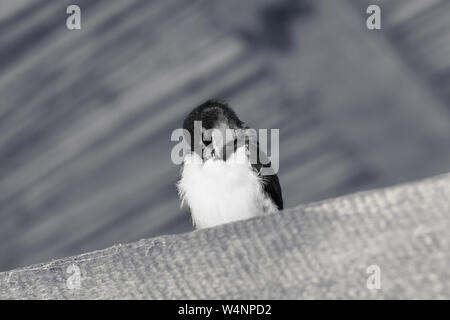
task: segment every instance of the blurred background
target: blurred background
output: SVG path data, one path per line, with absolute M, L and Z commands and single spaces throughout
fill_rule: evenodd
M 206 0 L 0 0 L 0 271 L 159 235 L 192 231 L 187 209 L 180 210 L 175 186 L 180 168 L 171 162 L 170 154 L 175 142 L 170 141 L 171 131 L 182 126 L 182 120 L 192 108 L 211 97 L 227 99 L 242 120 L 254 128 L 280 128 L 280 177 L 286 208 L 362 190 L 391 185 L 450 171 L 450 2 L 445 0 L 404 0 L 386 1 L 344 0 L 245 0 L 210 1 Z M 366 28 L 367 4 L 380 4 L 383 29 L 374 32 Z M 70 31 L 66 27 L 66 7 L 74 3 L 81 7 L 82 30 Z

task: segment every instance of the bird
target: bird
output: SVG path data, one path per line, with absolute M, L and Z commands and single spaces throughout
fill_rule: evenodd
M 208 228 L 235 221 L 247 219 L 257 216 L 277 213 L 283 210 L 283 201 L 282 192 L 278 176 L 272 168 L 267 156 L 260 147 L 255 131 L 243 122 L 225 100 L 215 98 L 206 101 L 193 109 L 184 120 L 183 127 L 190 149 L 184 156 L 180 173 L 181 177 L 177 183 L 177 187 L 182 207 L 187 204 L 190 210 L 193 226 L 197 229 Z

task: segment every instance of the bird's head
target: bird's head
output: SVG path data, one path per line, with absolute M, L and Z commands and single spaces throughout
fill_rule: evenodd
M 183 126 L 185 130 L 187 140 L 190 141 L 191 150 L 195 152 L 206 160 L 213 156 L 222 160 L 225 154 L 224 149 L 228 145 L 235 142 L 240 131 L 246 128 L 245 124 L 241 121 L 231 107 L 224 100 L 213 99 L 205 102 L 194 109 L 187 117 L 184 121 Z

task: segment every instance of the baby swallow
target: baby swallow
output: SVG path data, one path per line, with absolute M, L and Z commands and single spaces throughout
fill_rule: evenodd
M 271 168 L 270 163 L 265 153 L 260 149 L 257 136 L 254 130 L 244 124 L 226 102 L 219 100 L 208 100 L 193 110 L 184 121 L 183 126 L 186 138 L 190 143 L 190 151 L 184 156 L 181 173 L 181 178 L 177 185 L 182 204 L 186 203 L 190 209 L 193 223 L 196 228 L 205 228 L 270 213 L 275 213 L 283 209 L 282 193 L 278 177 Z

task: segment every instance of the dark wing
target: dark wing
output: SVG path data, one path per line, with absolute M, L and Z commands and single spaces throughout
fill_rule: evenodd
M 262 176 L 263 185 L 263 189 L 265 192 L 272 200 L 278 208 L 279 210 L 283 210 L 283 205 L 282 192 L 278 177 L 275 173 L 274 175 L 268 175 Z
M 253 169 L 260 174 L 263 185 L 263 189 L 266 194 L 270 197 L 279 210 L 283 210 L 283 203 L 282 192 L 278 177 L 273 169 L 272 169 L 270 160 L 264 152 L 260 150 L 259 143 L 257 143 L 256 146 L 257 157 L 256 161 L 251 161 L 257 163 L 252 163 Z M 263 171 L 266 174 L 262 174 Z M 253 148 L 248 148 L 251 150 Z

